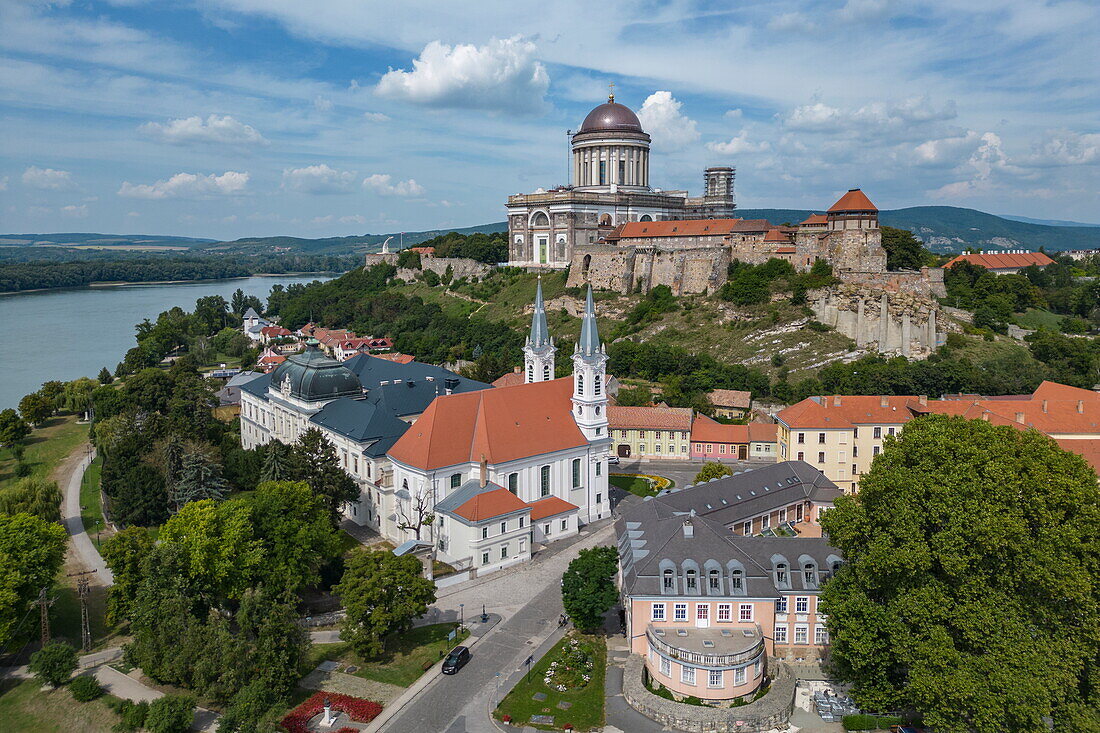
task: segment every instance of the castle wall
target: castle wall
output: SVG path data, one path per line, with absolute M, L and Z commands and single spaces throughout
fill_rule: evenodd
M 421 270 L 431 270 L 442 277 L 449 266 L 452 270 L 454 279 L 465 277 L 472 280 L 482 279 L 493 269 L 490 265 L 468 258 L 440 258 L 425 256 L 421 256 L 421 269 L 400 268 L 396 274 L 400 279 L 408 281 L 414 280 Z M 398 257 L 397 253 L 373 253 L 365 255 L 365 267 L 369 268 L 375 264 L 384 263 L 396 266 Z
M 810 297 L 815 318 L 856 341 L 857 347 L 876 350 L 880 353 L 898 355 L 918 359 L 924 359 L 945 341 L 947 331 L 956 328 L 942 316 L 938 303 L 927 296 L 911 292 L 886 292 L 882 290 L 848 283 L 844 283 L 835 287 L 813 292 Z
M 676 295 L 713 292 L 724 283 L 730 259 L 728 249 L 724 247 L 678 247 L 672 246 L 626 247 L 610 245 L 577 246 L 571 265 L 567 285 L 571 287 L 580 287 L 590 283 L 593 287 L 617 291 L 621 293 L 646 292 L 658 285 L 667 285 Z

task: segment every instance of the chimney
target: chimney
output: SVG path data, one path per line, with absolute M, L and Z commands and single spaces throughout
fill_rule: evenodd
M 889 406 L 889 396 L 880 396 L 880 407 L 885 408 Z
M 841 404 L 841 396 L 837 395 L 836 394 L 833 398 L 833 405 L 836 406 L 840 406 Z
M 688 539 L 693 538 L 693 525 L 690 519 L 684 521 L 683 528 L 683 536 Z
M 459 384 L 459 380 L 455 378 L 448 378 L 444 380 L 445 394 L 448 395 L 452 394 L 455 388 L 457 388 Z
M 928 398 L 927 395 L 920 395 L 918 399 L 920 405 L 925 406 L 927 406 L 928 402 Z
M 1048 410 L 1048 404 L 1047 400 L 1043 399 L 1041 404 L 1042 412 L 1047 414 Z
M 487 460 L 484 454 L 482 453 L 480 463 L 480 479 L 479 477 L 480 487 L 484 488 L 488 481 L 488 473 Z
M 1083 400 L 1078 400 L 1077 403 L 1077 412 L 1083 414 Z
M 990 418 L 990 414 L 987 410 L 982 413 L 982 419 L 987 422 L 989 422 Z
M 1016 422 L 1021 423 L 1025 423 L 1025 416 L 1023 412 L 1015 412 L 1015 418 Z

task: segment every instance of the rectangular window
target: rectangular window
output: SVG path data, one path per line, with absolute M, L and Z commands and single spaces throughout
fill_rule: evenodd
M 655 439 L 659 441 L 662 437 L 662 431 L 655 431 Z
M 752 521 L 745 521 L 742 526 L 742 534 L 746 536 L 752 535 Z
M 713 452 L 713 444 L 707 444 L 706 447 L 706 453 L 709 454 Z
M 800 444 L 804 444 L 805 442 L 805 433 L 798 433 L 797 436 L 797 443 Z
M 761 517 L 761 529 L 768 529 L 770 526 L 770 515 L 765 515 Z
M 646 447 L 644 443 L 639 444 L 639 453 L 643 453 L 644 454 L 646 450 Z
M 817 645 L 825 645 L 829 644 L 829 635 L 827 627 L 819 624 L 815 628 L 814 643 Z
M 787 521 L 787 508 L 781 508 L 778 513 L 778 520 L 781 524 Z
M 774 629 L 774 640 L 776 644 L 787 644 L 787 626 L 783 624 L 781 625 L 776 625 Z
M 500 523 L 500 528 L 501 534 L 502 534 L 506 533 L 507 529 L 507 522 L 505 521 Z
M 722 670 L 709 670 L 708 677 L 708 687 L 713 688 L 720 688 L 722 685 L 722 677 L 723 675 Z
M 823 433 L 819 433 L 818 438 L 818 443 L 821 444 L 825 444 L 826 442 L 826 433 L 821 432 Z
M 461 473 L 457 473 L 450 476 L 450 488 L 458 488 L 461 483 Z
M 687 603 L 676 603 L 674 606 L 674 621 L 687 621 Z
M 597 493 L 595 503 L 597 504 L 601 504 L 602 502 L 602 493 Z
M 565 531 L 568 530 L 568 521 L 567 519 L 563 519 L 562 521 L 561 519 L 560 527 L 561 531 Z
M 488 527 L 482 527 L 482 529 L 481 533 L 482 539 L 487 539 L 488 535 Z
M 655 452 L 657 453 L 662 453 L 661 446 L 658 442 L 656 445 L 655 443 Z
M 551 525 L 550 523 L 546 523 L 545 525 L 544 523 L 543 531 L 545 535 L 550 535 L 551 531 Z
M 734 682 L 735 686 L 744 684 L 746 680 L 746 671 L 744 667 L 734 670 Z
M 660 672 L 664 677 L 669 677 L 671 673 L 671 664 L 669 659 L 662 657 L 660 661 Z
M 482 565 L 485 565 L 489 564 L 490 560 L 490 556 L 489 552 L 483 552 L 482 555 Z
M 687 444 L 682 444 L 681 447 L 681 453 L 687 453 L 688 447 L 687 449 Z
M 574 489 L 581 485 L 581 460 L 578 458 L 572 460 L 572 485 Z
M 518 473 L 514 472 L 509 474 L 508 479 L 508 490 L 512 493 L 518 495 Z
M 800 461 L 804 461 L 805 456 L 804 452 L 801 451 L 797 453 L 797 460 Z
M 825 452 L 819 452 L 818 455 L 817 462 L 820 463 L 824 463 L 825 461 Z
M 654 603 L 651 607 L 651 620 L 658 621 L 665 621 L 665 612 L 666 608 L 664 603 Z
M 854 445 L 853 444 L 852 451 L 852 455 L 853 459 L 858 457 L 858 446 Z
M 838 451 L 837 457 L 838 463 L 845 463 L 847 460 L 846 451 Z
M 598 461 L 595 466 L 595 475 L 599 478 L 602 474 L 602 461 Z
M 717 621 L 722 622 L 727 622 L 731 621 L 732 609 L 732 604 L 728 603 L 719 603 L 717 609 Z
M 695 676 L 696 668 L 684 665 L 681 668 L 681 683 L 689 685 L 695 685 Z
M 500 549 L 500 556 L 502 560 L 508 557 L 508 545 L 503 545 Z
M 788 604 L 787 597 L 781 596 L 775 603 L 776 607 L 775 612 L 778 614 L 782 613 L 783 614 L 787 613 L 788 609 Z
M 545 465 L 540 468 L 540 496 L 545 497 L 550 495 L 550 465 Z
M 893 427 L 889 427 L 888 430 L 888 435 L 892 436 L 895 435 L 895 428 Z
M 876 456 L 880 454 L 881 450 L 882 449 L 878 446 L 873 446 L 873 456 Z
M 809 597 L 796 597 L 796 607 L 795 612 L 801 614 L 808 613 Z
M 519 517 L 518 520 L 518 525 L 519 529 L 524 527 L 524 523 L 525 521 L 523 517 Z
M 873 428 L 873 439 L 881 439 L 882 435 L 882 429 L 879 425 Z
M 794 644 L 808 644 L 808 627 L 804 625 L 796 625 L 794 633 Z
M 749 603 L 739 604 L 739 621 L 753 621 L 753 604 Z
M 726 450 L 726 445 L 724 444 L 720 444 L 719 447 L 719 453 L 721 454 L 725 454 Z

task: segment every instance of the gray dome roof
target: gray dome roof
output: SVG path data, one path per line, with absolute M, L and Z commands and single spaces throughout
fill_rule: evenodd
M 310 345 L 302 352 L 291 356 L 271 373 L 270 385 L 273 390 L 282 391 L 288 384 L 290 396 L 306 401 L 330 400 L 338 397 L 362 395 L 363 391 L 362 385 L 356 374 L 343 364 L 325 355 L 314 346 Z
M 596 107 L 587 115 L 578 133 L 605 131 L 621 131 L 642 133 L 643 131 L 640 121 L 633 111 L 627 107 L 612 100 Z

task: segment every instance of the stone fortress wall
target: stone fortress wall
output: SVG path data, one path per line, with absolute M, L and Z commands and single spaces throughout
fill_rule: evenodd
M 570 268 L 567 287 L 580 287 L 590 282 L 594 288 L 610 290 L 622 293 L 647 292 L 657 285 L 667 285 L 675 295 L 715 292 L 726 280 L 727 270 L 731 260 L 728 247 L 721 246 L 687 247 L 656 245 L 633 247 L 621 247 L 614 245 L 590 245 L 579 249 Z
M 454 279 L 465 277 L 471 280 L 479 280 L 487 276 L 492 269 L 490 265 L 468 258 L 438 258 L 430 256 L 421 255 L 421 270 L 430 270 L 441 276 L 445 274 L 448 267 L 452 269 Z M 382 263 L 396 266 L 398 253 L 370 253 L 365 255 L 365 268 Z M 415 280 L 419 271 L 406 268 L 398 269 L 397 278 L 408 281 Z
M 886 292 L 882 288 L 851 283 L 843 283 L 835 287 L 814 291 L 807 295 L 816 319 L 854 340 L 859 349 L 875 348 L 879 353 L 900 355 L 910 358 L 925 358 L 946 340 L 946 332 L 959 330 L 958 326 L 944 317 L 938 303 L 928 295 L 917 292 L 903 291 Z

